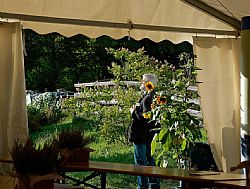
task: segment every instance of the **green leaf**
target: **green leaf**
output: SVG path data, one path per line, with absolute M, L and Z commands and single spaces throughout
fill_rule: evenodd
M 158 134 L 155 134 L 155 135 L 151 143 L 151 154 L 154 155 L 157 147 L 157 143 L 159 136 L 158 138 Z
M 164 128 L 162 128 L 159 134 L 159 141 L 163 142 L 167 136 L 168 132 L 168 129 Z
M 181 149 L 184 150 L 186 149 L 187 141 L 187 139 L 185 137 L 182 141 Z

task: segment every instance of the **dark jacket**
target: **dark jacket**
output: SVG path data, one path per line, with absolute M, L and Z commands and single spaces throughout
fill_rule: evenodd
M 150 121 L 150 119 L 145 119 L 142 114 L 146 112 L 151 111 L 151 105 L 154 97 L 156 93 L 154 92 L 156 91 L 150 91 L 152 92 L 146 94 L 140 99 L 138 104 L 132 114 L 132 122 L 130 126 L 129 133 L 129 141 L 138 144 L 150 144 L 153 138 L 154 134 L 152 131 L 149 131 L 155 127 L 155 122 Z

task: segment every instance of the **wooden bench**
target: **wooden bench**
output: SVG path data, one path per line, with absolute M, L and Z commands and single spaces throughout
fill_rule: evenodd
M 82 189 L 82 187 L 69 185 L 70 184 L 63 184 L 59 183 L 61 184 L 57 183 L 54 183 L 54 189 Z
M 219 173 L 206 175 L 206 174 L 201 175 L 195 174 L 191 174 L 192 172 L 188 170 L 173 168 L 164 168 L 153 166 L 143 166 L 130 164 L 107 162 L 90 161 L 88 162 L 75 162 L 67 163 L 61 171 L 62 176 L 69 179 L 73 181 L 78 185 L 83 184 L 90 187 L 94 189 L 99 189 L 98 187 L 86 182 L 99 175 L 101 179 L 101 189 L 106 189 L 106 174 L 108 173 L 123 174 L 139 176 L 143 176 L 156 177 L 164 179 L 181 180 L 183 185 L 182 187 L 187 189 L 192 188 L 196 185 L 202 185 L 207 187 L 222 186 L 233 186 L 229 184 L 235 184 L 235 186 L 240 186 L 237 188 L 245 187 L 245 188 L 249 187 L 249 182 L 246 181 L 246 176 L 241 174 L 223 173 Z M 67 172 L 83 172 L 86 171 L 91 171 L 92 173 L 86 177 L 79 180 L 72 177 L 66 175 Z M 5 158 L 1 158 L 0 162 L 5 163 L 13 163 L 13 161 Z
M 0 176 L 0 189 L 15 189 L 15 185 L 16 185 L 18 181 L 12 177 L 8 176 Z M 54 185 L 54 189 L 82 189 L 81 187 L 77 186 L 75 186 L 64 184 L 55 183 Z
M 246 179 L 245 175 L 228 173 L 221 173 L 213 175 L 192 175 L 190 170 L 179 169 L 175 168 L 164 168 L 152 166 L 142 166 L 131 164 L 116 163 L 106 162 L 91 161 L 87 162 L 75 162 L 67 163 L 63 171 L 63 176 L 76 182 L 77 185 L 83 184 L 90 187 L 97 189 L 98 187 L 92 185 L 86 182 L 97 176 L 101 176 L 101 189 L 106 189 L 106 173 L 126 174 L 128 175 L 156 177 L 164 179 L 181 180 L 183 184 L 183 188 L 191 188 L 191 186 L 202 183 L 204 185 L 213 187 L 217 181 L 243 180 L 247 180 Z M 93 171 L 90 175 L 80 180 L 69 177 L 64 174 L 70 172 L 82 172 L 84 171 Z
M 246 180 L 236 180 L 232 181 L 221 181 L 215 182 L 215 186 L 218 187 L 228 188 L 235 189 L 250 189 L 250 181 Z

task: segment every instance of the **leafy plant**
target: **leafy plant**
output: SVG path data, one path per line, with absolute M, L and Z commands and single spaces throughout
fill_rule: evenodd
M 18 140 L 14 142 L 12 149 L 10 151 L 14 164 L 14 170 L 20 175 L 33 175 L 31 174 L 38 175 L 43 175 L 51 173 L 56 172 L 56 167 L 58 158 L 58 154 L 59 152 L 56 146 L 57 145 L 46 143 L 42 146 L 36 147 L 30 139 L 28 139 L 25 144 L 24 144 L 19 141 Z
M 190 153 L 192 150 L 194 142 L 200 141 L 202 138 L 202 119 L 190 113 L 189 108 L 200 110 L 199 104 L 195 104 L 195 100 L 199 98 L 198 91 L 196 90 L 191 90 L 190 87 L 196 88 L 196 77 L 198 68 L 195 65 L 194 59 L 188 53 L 184 53 L 179 56 L 180 61 L 178 69 L 170 65 L 166 64 L 165 69 L 161 69 L 159 73 L 159 78 L 160 82 L 159 85 L 160 92 L 158 98 L 162 97 L 166 98 L 165 103 L 160 103 L 155 100 L 154 104 L 155 108 L 153 110 L 153 120 L 161 124 L 161 129 L 160 133 L 156 135 L 151 145 L 152 147 L 152 153 L 158 154 L 157 159 L 158 164 L 162 164 L 165 159 L 171 157 L 177 161 L 179 165 L 181 160 L 185 161 L 190 159 Z
M 157 69 L 160 64 L 160 62 L 156 59 L 145 54 L 144 48 L 141 48 L 134 52 L 127 50 L 129 49 L 121 48 L 117 50 L 110 48 L 106 49 L 108 53 L 113 55 L 116 58 L 117 62 L 112 62 L 112 67 L 110 68 L 109 69 L 114 76 L 117 81 L 124 81 L 128 80 L 135 81 L 141 81 L 142 75 L 146 73 L 150 73 L 157 74 Z

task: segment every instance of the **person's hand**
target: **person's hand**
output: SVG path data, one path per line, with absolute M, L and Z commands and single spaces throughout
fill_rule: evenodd
M 130 109 L 130 113 L 132 114 L 133 113 L 135 109 L 135 105 L 133 105 Z

